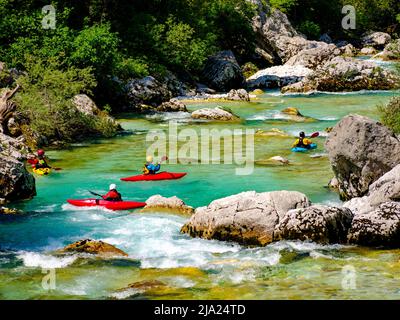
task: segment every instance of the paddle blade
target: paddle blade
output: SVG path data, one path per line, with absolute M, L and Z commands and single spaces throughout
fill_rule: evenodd
M 313 133 L 310 137 L 311 138 L 315 138 L 319 136 L 320 135 L 319 132 L 317 132 Z
M 51 168 L 56 171 L 60 171 L 64 169 L 61 168 Z

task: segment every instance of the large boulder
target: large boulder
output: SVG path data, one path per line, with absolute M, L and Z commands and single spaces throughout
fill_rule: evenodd
M 85 253 L 97 255 L 104 257 L 121 256 L 128 256 L 128 254 L 112 245 L 109 244 L 102 241 L 98 241 L 90 239 L 86 239 L 84 240 L 80 240 L 68 245 L 59 251 L 59 253 Z
M 315 205 L 310 207 L 291 210 L 286 213 L 275 228 L 274 235 L 274 240 L 292 240 L 311 241 L 324 244 L 333 243 L 343 243 L 347 241 L 347 232 L 351 225 L 353 214 L 349 209 L 324 206 L 320 205 Z
M 242 88 L 245 81 L 242 71 L 232 51 L 222 51 L 213 56 L 209 57 L 205 64 L 202 74 L 202 77 L 206 84 L 211 87 L 211 88 L 221 92 L 226 92 L 232 89 L 237 89 Z
M 308 68 L 301 66 L 297 65 L 295 66 L 283 65 L 281 66 L 276 66 L 261 70 L 247 79 L 247 86 L 250 88 L 278 88 L 286 86 L 300 81 L 312 72 L 312 70 Z
M 107 123 L 111 130 L 121 130 L 121 127 L 117 121 L 106 112 L 99 109 L 94 101 L 90 97 L 85 94 L 79 94 L 74 96 L 72 100 L 77 110 L 88 117 L 98 120 L 103 120 L 103 123 Z
M 368 47 L 366 46 L 373 47 L 379 50 L 383 49 L 391 40 L 391 36 L 389 34 L 382 32 L 370 32 L 365 34 L 364 34 L 361 40 L 362 45 Z
M 168 211 L 186 214 L 192 214 L 194 211 L 193 207 L 186 205 L 184 201 L 175 196 L 167 198 L 160 195 L 155 195 L 150 197 L 150 198 L 146 200 L 146 206 L 141 211 L 155 211 L 159 210 L 164 211 Z
M 336 56 L 340 55 L 343 51 L 343 49 L 339 49 L 333 44 L 318 43 L 315 47 L 303 49 L 295 55 L 290 58 L 284 65 L 291 66 L 302 66 L 311 69 L 315 69 L 329 60 Z
M 343 118 L 332 130 L 327 138 L 325 146 L 328 153 L 333 170 L 338 180 L 341 198 L 345 200 L 366 195 L 369 190 L 369 186 L 387 172 L 400 163 L 400 141 L 391 130 L 374 120 L 358 115 L 350 115 Z
M 372 211 L 367 213 L 356 214 L 353 220 L 348 236 L 348 240 L 350 243 L 367 246 L 378 246 L 393 247 L 400 248 L 400 202 L 387 202 L 382 204 Z
M 231 196 L 213 201 L 206 207 L 197 208 L 190 219 L 182 228 L 181 232 L 186 233 L 194 237 L 199 237 L 207 239 L 213 239 L 233 241 L 248 245 L 266 245 L 274 240 L 274 231 L 275 227 L 288 210 L 292 209 L 308 207 L 311 203 L 304 194 L 298 192 L 282 191 L 259 193 L 252 191 Z
M 337 56 L 331 59 L 304 78 L 302 81 L 282 88 L 282 92 L 290 92 L 325 91 L 335 92 L 340 91 L 356 91 L 365 89 L 386 90 L 394 89 L 400 87 L 400 78 L 393 71 L 379 67 L 375 62 L 358 60 L 348 57 Z
M 135 79 L 128 82 L 126 86 L 127 98 L 129 104 L 131 108 L 135 110 L 137 106 L 144 105 L 148 105 L 156 107 L 162 103 L 168 101 L 172 98 L 172 94 L 168 89 L 167 85 L 160 82 L 150 75 L 146 77 L 141 79 Z
M 237 121 L 239 118 L 232 113 L 220 107 L 217 107 L 212 109 L 210 108 L 205 108 L 196 110 L 192 112 L 191 117 L 194 119 L 204 120 L 225 121 Z
M 30 153 L 29 149 L 22 140 L 13 138 L 0 133 L 0 197 L 5 199 L 7 201 L 12 201 L 24 199 L 28 199 L 36 195 L 35 180 L 33 176 L 26 170 L 24 161 Z

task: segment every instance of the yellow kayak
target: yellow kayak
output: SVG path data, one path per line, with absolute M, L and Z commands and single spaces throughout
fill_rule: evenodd
M 39 169 L 34 168 L 33 171 L 35 174 L 42 175 L 47 175 L 51 173 L 51 169 L 49 168 L 37 168 Z

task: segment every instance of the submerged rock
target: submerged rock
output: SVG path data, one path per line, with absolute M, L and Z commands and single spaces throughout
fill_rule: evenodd
M 87 253 L 97 255 L 104 257 L 119 256 L 128 256 L 128 254 L 112 245 L 109 244 L 102 241 L 98 241 L 89 239 L 80 240 L 64 247 L 59 253 L 68 253 L 72 252 L 81 253 Z
M 160 195 L 155 195 L 146 200 L 146 206 L 141 210 L 144 211 L 165 210 L 175 212 L 186 214 L 192 214 L 194 211 L 193 207 L 186 205 L 184 201 L 175 196 L 168 198 L 166 198 Z
M 355 215 L 352 225 L 349 231 L 348 240 L 350 243 L 367 246 L 382 246 L 400 248 L 400 202 L 386 202 L 371 212 L 358 214 Z
M 289 116 L 290 120 L 298 122 L 303 122 L 307 121 L 309 122 L 316 121 L 315 119 L 302 115 L 298 109 L 294 107 L 288 107 L 284 109 L 280 112 L 282 113 L 288 116 Z
M 200 109 L 193 112 L 192 111 L 191 117 L 194 119 L 215 120 L 218 121 L 235 121 L 239 119 L 239 118 L 230 112 L 219 107 L 217 107 L 213 109 L 208 108 Z
M 202 74 L 204 81 L 212 88 L 218 91 L 222 92 L 226 92 L 232 89 L 237 89 L 242 88 L 245 80 L 241 69 L 232 51 L 223 51 L 211 57 L 206 61 Z
M 199 237 L 207 239 L 214 239 L 240 242 L 238 243 L 249 245 L 265 245 L 273 241 L 274 228 L 289 209 L 302 208 L 309 206 L 310 202 L 304 194 L 298 192 L 282 191 L 259 193 L 251 191 L 212 201 L 207 207 L 197 208 L 188 222 L 182 227 L 181 232 L 186 233 L 193 237 Z
M 332 168 L 339 183 L 339 191 L 342 199 L 345 200 L 366 195 L 371 184 L 400 163 L 400 141 L 391 130 L 374 120 L 358 115 L 350 115 L 343 118 L 332 130 L 327 138 L 325 146 L 329 156 Z
M 0 207 L 0 214 L 7 215 L 11 215 L 22 214 L 22 211 L 19 210 L 14 208 L 9 208 L 1 206 Z
M 315 205 L 310 207 L 292 210 L 288 211 L 281 219 L 279 223 L 275 228 L 274 235 L 274 240 L 292 240 L 311 241 L 324 244 L 335 243 L 345 243 L 347 240 L 347 232 L 350 227 L 353 216 L 352 212 L 346 208 L 338 208 L 319 205 Z

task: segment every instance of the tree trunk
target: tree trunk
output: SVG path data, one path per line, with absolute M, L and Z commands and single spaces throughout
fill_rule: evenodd
M 21 87 L 18 85 L 12 90 L 6 90 L 4 93 L 0 98 L 0 131 L 5 134 L 9 134 L 7 125 L 9 120 L 13 115 L 16 109 L 16 104 L 12 101 L 10 101 L 10 100 L 18 90 Z

